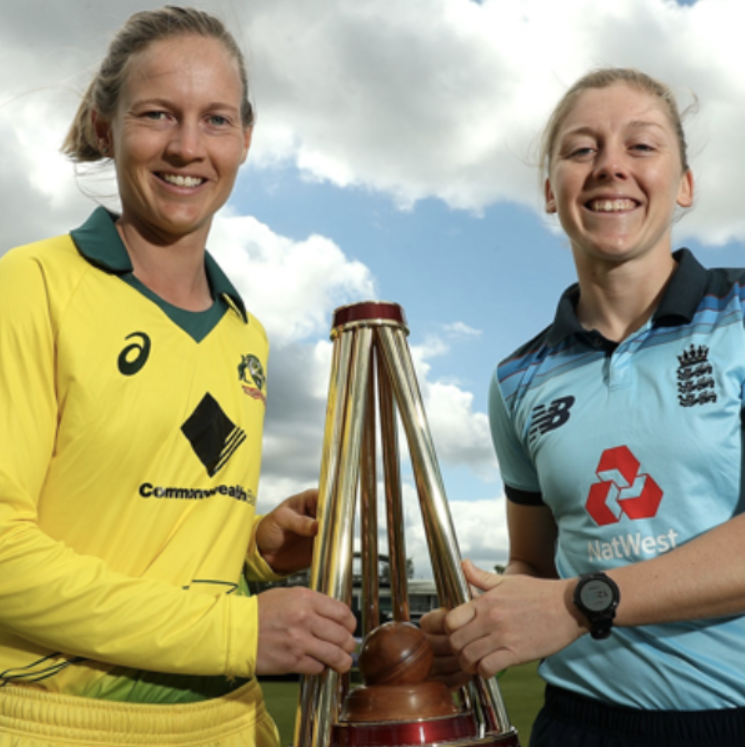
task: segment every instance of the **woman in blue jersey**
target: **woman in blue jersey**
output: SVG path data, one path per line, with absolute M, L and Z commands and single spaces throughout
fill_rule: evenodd
M 546 702 L 531 735 L 533 747 L 596 747 L 738 745 L 745 743 L 745 584 L 742 407 L 745 378 L 745 271 L 704 269 L 686 249 L 672 251 L 671 231 L 677 210 L 692 205 L 694 188 L 680 115 L 670 89 L 635 69 L 606 69 L 589 73 L 570 88 L 555 110 L 544 133 L 545 209 L 556 214 L 570 244 L 579 282 L 562 294 L 553 323 L 497 366 L 490 393 L 491 427 L 507 498 L 511 558 L 503 577 L 465 565 L 467 579 L 482 594 L 450 612 L 438 611 L 421 620 L 438 652 L 437 673 L 454 685 L 475 672 L 487 677 L 520 663 L 541 659 L 540 674 L 547 681 Z
M 261 325 L 206 250 L 212 218 L 228 198 L 249 148 L 253 124 L 243 56 L 220 21 L 199 10 L 171 7 L 134 14 L 116 36 L 83 101 L 63 149 L 75 162 L 111 162 L 116 172 L 122 208 L 120 215 L 98 208 L 83 225 L 67 234 L 8 251 L 0 261 L 0 746 L 149 744 L 276 747 L 279 736 L 264 706 L 256 675 L 350 669 L 355 619 L 346 605 L 305 588 L 274 588 L 252 598 L 243 593 L 243 575 L 271 580 L 309 566 L 315 529 L 316 491 L 293 495 L 264 517 L 255 516 L 266 391 L 267 339 Z

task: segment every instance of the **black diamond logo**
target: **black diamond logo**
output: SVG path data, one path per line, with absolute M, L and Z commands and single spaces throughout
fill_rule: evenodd
M 207 392 L 192 414 L 182 426 L 181 430 L 189 441 L 194 451 L 204 465 L 210 477 L 214 476 L 228 461 L 246 438 L 245 432 L 236 426 L 225 414 L 215 399 Z

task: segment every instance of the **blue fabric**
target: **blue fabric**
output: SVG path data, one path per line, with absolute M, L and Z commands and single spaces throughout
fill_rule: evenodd
M 574 314 L 575 288 L 562 297 L 554 323 L 499 366 L 491 388 L 490 414 L 493 437 L 508 497 L 522 503 L 544 503 L 554 514 L 559 530 L 555 559 L 560 576 L 566 578 L 649 559 L 673 549 L 742 512 L 742 414 L 745 377 L 745 270 L 706 270 L 685 250 L 675 254 L 679 265 L 652 319 L 620 344 L 610 343 L 597 333 L 582 330 Z M 609 640 L 596 641 L 586 636 L 541 664 L 541 674 L 549 683 L 601 701 L 634 708 L 697 710 L 745 706 L 745 617 L 734 617 L 636 628 L 615 628 Z

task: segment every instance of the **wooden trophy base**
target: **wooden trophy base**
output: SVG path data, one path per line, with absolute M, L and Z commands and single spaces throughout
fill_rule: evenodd
M 340 721 L 348 723 L 406 721 L 454 715 L 458 712 L 447 687 L 441 682 L 428 682 L 363 686 L 351 690 L 345 701 Z

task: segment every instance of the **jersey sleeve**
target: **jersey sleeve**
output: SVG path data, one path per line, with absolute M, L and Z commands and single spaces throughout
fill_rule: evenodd
M 55 445 L 58 416 L 55 350 L 55 327 L 44 270 L 32 257 L 11 251 L 0 260 L 0 629 L 46 650 L 122 666 L 172 673 L 250 677 L 255 669 L 258 615 L 256 599 L 232 595 L 213 596 L 187 591 L 165 581 L 147 578 L 133 578 L 112 569 L 100 558 L 79 554 L 41 530 L 38 523 L 39 498 Z
M 525 505 L 542 505 L 543 503 L 538 477 L 532 462 L 516 432 L 514 421 L 508 410 L 496 372 L 492 378 L 489 395 L 489 413 L 491 433 L 506 494 L 511 501 Z

